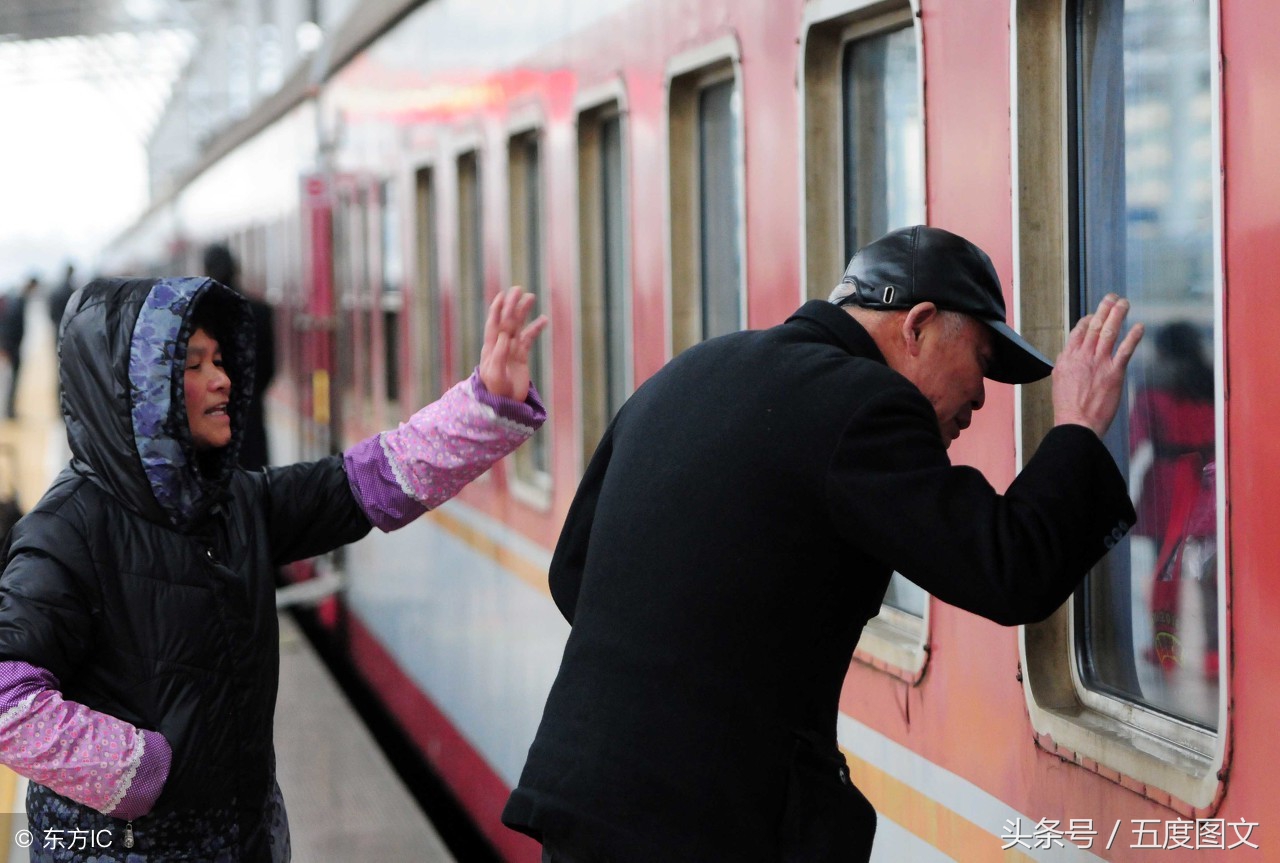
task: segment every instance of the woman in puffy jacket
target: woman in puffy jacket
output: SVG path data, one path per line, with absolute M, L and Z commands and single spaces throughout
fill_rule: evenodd
M 237 453 L 253 383 L 253 318 L 244 298 L 210 279 L 95 280 L 70 299 L 61 346 L 62 406 L 73 460 L 10 535 L 0 587 L 0 762 L 31 780 L 27 797 L 34 861 L 287 861 L 290 855 L 286 811 L 275 779 L 273 725 L 280 659 L 272 572 L 280 564 L 324 553 L 378 528 L 397 529 L 445 500 L 532 434 L 546 416 L 528 377 L 528 351 L 546 318 L 525 325 L 534 297 L 514 288 L 496 299 L 488 316 L 481 364 L 474 374 L 397 428 L 358 443 L 342 455 L 253 473 L 237 468 Z

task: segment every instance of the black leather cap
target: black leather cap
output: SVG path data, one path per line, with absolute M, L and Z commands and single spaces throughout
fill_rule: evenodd
M 982 321 L 993 330 L 995 355 L 986 376 L 1004 383 L 1027 383 L 1044 378 L 1052 372 L 1053 364 L 1006 323 L 1006 312 L 999 279 L 988 255 L 974 244 L 946 230 L 927 226 L 916 226 L 896 230 L 860 249 L 851 260 L 842 281 L 855 289 L 836 303 L 840 306 L 855 304 L 869 309 L 904 310 L 923 302 L 932 302 L 940 309 L 963 313 Z

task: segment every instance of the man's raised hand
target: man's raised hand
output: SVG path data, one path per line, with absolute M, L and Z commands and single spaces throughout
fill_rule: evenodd
M 1071 423 L 1087 426 L 1101 437 L 1114 419 L 1122 392 L 1126 369 L 1143 335 L 1143 327 L 1140 323 L 1131 328 L 1117 347 L 1116 343 L 1122 332 L 1129 307 L 1128 301 L 1109 294 L 1101 300 L 1096 313 L 1081 318 L 1071 332 L 1066 345 L 1057 359 L 1052 376 L 1054 419 L 1056 425 Z

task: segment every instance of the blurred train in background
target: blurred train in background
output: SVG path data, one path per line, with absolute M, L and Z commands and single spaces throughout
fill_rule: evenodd
M 1109 443 L 1131 478 L 1143 521 L 1049 622 L 1006 629 L 937 603 L 897 577 L 846 676 L 839 730 L 856 781 L 881 813 L 876 860 L 1047 860 L 1280 859 L 1279 766 L 1271 717 L 1280 713 L 1280 596 L 1279 485 L 1268 476 L 1279 462 L 1271 257 L 1280 246 L 1280 175 L 1273 166 L 1280 113 L 1280 5 L 1194 0 L 537 0 L 521 3 L 367 1 L 278 94 L 212 143 L 204 160 L 113 246 L 109 271 L 197 273 L 204 243 L 228 240 L 241 258 L 245 288 L 275 304 L 282 372 L 271 395 L 276 462 L 327 455 L 404 418 L 476 364 L 487 301 L 510 282 L 535 290 L 552 323 L 534 363 L 551 419 L 531 442 L 447 505 L 397 534 L 370 536 L 343 555 L 344 590 L 318 616 L 331 645 L 348 657 L 504 860 L 537 861 L 537 846 L 500 826 L 499 812 L 521 768 L 568 631 L 547 594 L 546 567 L 579 476 L 609 418 L 636 386 L 689 344 L 730 331 L 775 325 L 808 298 L 827 296 L 853 250 L 891 228 L 923 221 L 962 233 L 991 253 L 1022 332 L 1052 356 L 1075 318 L 1110 290 L 1128 297 L 1148 332 Z M 1049 384 L 989 388 L 987 406 L 950 453 L 1004 488 L 1052 422 Z

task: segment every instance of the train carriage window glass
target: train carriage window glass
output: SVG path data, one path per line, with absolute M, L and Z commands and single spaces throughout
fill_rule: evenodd
M 891 230 L 924 221 L 923 140 L 922 111 L 919 96 L 919 66 L 914 28 L 908 27 L 858 38 L 846 44 L 843 60 L 843 126 L 844 258 L 849 258 L 857 249 Z
M 610 417 L 618 411 L 628 396 L 627 375 L 628 360 L 625 335 L 628 325 L 626 289 L 626 223 L 623 200 L 621 119 L 616 115 L 600 125 L 601 143 L 600 152 L 603 271 L 603 292 L 606 327 L 607 408 Z
M 478 151 L 471 151 L 460 156 L 457 162 L 458 175 L 459 263 L 459 298 L 460 318 L 458 367 L 454 370 L 456 376 L 466 376 L 479 361 L 486 315 L 483 236 L 483 221 L 480 166 Z
M 512 137 L 508 146 L 509 162 L 511 253 L 511 280 L 537 295 L 541 304 L 544 298 L 543 199 L 541 149 L 538 132 L 529 132 Z M 529 442 L 515 451 L 512 458 L 519 493 L 529 493 L 538 505 L 549 505 L 548 491 L 550 487 L 550 430 L 545 427 L 536 432 Z M 530 357 L 531 374 L 546 398 L 548 391 L 548 338 L 539 339 Z
M 742 106 L 737 73 L 736 42 L 695 51 L 691 61 L 675 58 L 668 88 L 670 272 L 671 351 L 674 355 L 704 339 L 736 331 L 745 326 L 744 225 L 742 133 Z M 707 63 L 704 53 L 724 50 L 729 55 Z
M 443 373 L 443 333 L 441 328 L 440 281 L 437 240 L 436 203 L 433 168 L 421 168 L 416 175 L 416 202 L 415 243 L 417 266 L 413 304 L 415 310 L 416 342 L 418 349 L 417 367 L 421 390 L 415 400 L 423 404 L 441 394 L 440 380 Z
M 350 238 L 353 245 L 353 277 L 355 336 L 353 343 L 354 356 L 353 371 L 357 411 L 347 415 L 352 419 L 371 416 L 373 379 L 372 346 L 372 315 L 371 308 L 374 279 L 373 268 L 373 248 L 371 244 L 371 231 L 370 202 L 367 188 L 356 192 L 356 201 L 352 211 L 353 222 Z
M 337 387 L 341 397 L 343 418 L 354 418 L 368 415 L 364 402 L 369 392 L 369 321 L 367 298 L 369 288 L 368 257 L 368 224 L 367 201 L 359 189 L 350 184 L 339 194 L 339 207 L 334 222 L 334 242 L 336 259 L 342 266 L 334 271 L 339 273 L 339 358 L 335 370 L 338 377 Z
M 395 183 L 385 181 L 381 187 L 381 269 L 382 279 L 380 297 L 384 349 L 383 362 L 385 395 L 388 402 L 395 404 L 399 398 L 399 378 L 400 312 L 402 304 L 403 261 L 400 241 L 398 204 Z
M 1132 303 L 1131 319 L 1145 324 L 1149 332 L 1132 364 L 1127 397 L 1105 442 L 1128 474 L 1138 513 L 1138 524 L 1077 592 L 1075 610 L 1076 659 L 1084 687 L 1214 731 L 1218 726 L 1221 587 L 1219 516 L 1221 445 L 1216 431 L 1219 409 L 1215 239 L 1214 96 L 1211 90 L 1212 32 L 1209 0 L 1164 3 L 1153 0 L 1079 0 L 1074 5 L 1073 226 L 1075 300 L 1078 309 L 1093 308 L 1106 292 L 1117 292 Z
M 699 94 L 699 143 L 702 328 L 702 339 L 737 331 L 742 325 L 742 254 L 741 245 L 742 205 L 739 181 L 739 147 L 738 132 L 741 109 L 736 83 L 731 80 L 708 86 Z
M 585 466 L 614 414 L 630 394 L 629 253 L 627 227 L 626 164 L 622 117 L 618 101 L 611 101 L 578 114 L 578 236 L 579 240 L 578 331 L 580 355 L 582 459 Z
M 928 593 L 895 571 L 883 600 L 883 605 L 918 618 L 924 618 Z
M 349 409 L 354 380 L 352 373 L 356 355 L 354 329 L 356 272 L 352 241 L 353 206 L 349 192 L 343 189 L 339 195 L 332 223 L 333 233 L 335 287 L 337 298 L 337 344 L 334 371 L 336 379 L 334 385 L 343 406 Z

